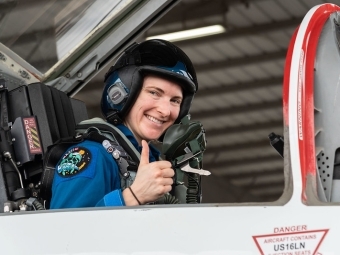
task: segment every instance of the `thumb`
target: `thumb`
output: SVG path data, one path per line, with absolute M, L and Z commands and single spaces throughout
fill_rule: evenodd
M 142 149 L 141 154 L 140 165 L 144 165 L 149 163 L 149 147 L 146 141 L 144 140 L 142 140 Z

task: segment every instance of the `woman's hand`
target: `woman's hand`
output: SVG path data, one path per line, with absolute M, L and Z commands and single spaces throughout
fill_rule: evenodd
M 142 149 L 140 162 L 134 182 L 130 187 L 133 191 L 133 192 L 141 203 L 142 204 L 155 201 L 171 190 L 173 182 L 174 171 L 171 167 L 171 163 L 168 161 L 163 161 L 149 162 L 149 147 L 146 141 L 142 140 Z M 138 203 L 131 193 L 129 189 L 125 189 L 123 193 L 124 199 L 126 205 L 138 205 Z

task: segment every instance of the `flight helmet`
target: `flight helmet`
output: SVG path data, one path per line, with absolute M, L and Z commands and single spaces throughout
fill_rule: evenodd
M 179 123 L 182 118 L 189 113 L 190 108 L 194 95 L 198 88 L 197 77 L 192 63 L 186 54 L 179 48 L 173 44 L 164 40 L 156 39 L 132 44 L 126 49 L 105 75 L 104 84 L 104 88 L 101 101 L 101 110 L 107 121 L 115 125 L 122 123 L 136 100 L 143 85 L 143 80 L 146 75 L 151 74 L 173 81 L 180 85 L 183 91 L 183 98 L 180 109 L 179 115 L 175 123 Z

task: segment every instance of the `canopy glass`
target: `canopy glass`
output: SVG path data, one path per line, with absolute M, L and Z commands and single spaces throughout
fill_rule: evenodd
M 60 60 L 66 57 L 78 47 L 80 47 L 90 37 L 92 32 L 97 29 L 104 26 L 114 16 L 118 15 L 130 1 L 116 0 L 32 0 L 18 0 L 16 1 L 0 1 L 0 42 L 18 55 L 42 73 L 46 72 Z

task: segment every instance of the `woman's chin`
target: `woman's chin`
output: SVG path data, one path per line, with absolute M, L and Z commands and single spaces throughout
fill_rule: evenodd
M 153 135 L 148 134 L 148 136 L 144 137 L 149 141 L 156 140 L 162 135 L 158 133 L 156 134 L 151 134 Z

